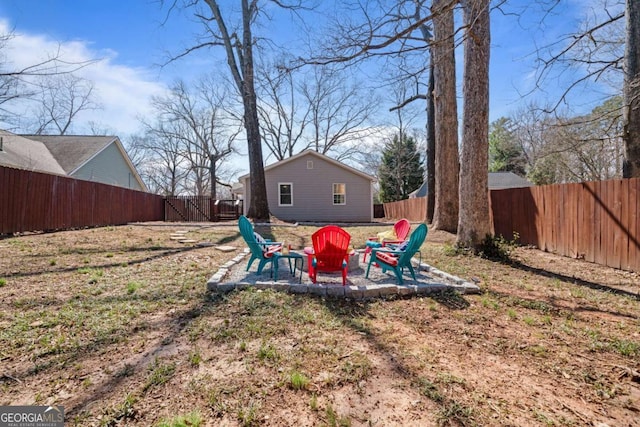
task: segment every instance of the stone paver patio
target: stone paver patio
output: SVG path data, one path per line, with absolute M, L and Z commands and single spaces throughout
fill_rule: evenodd
M 403 276 L 404 284 L 398 285 L 394 274 L 390 271 L 383 273 L 380 268 L 371 266 L 369 278 L 365 278 L 367 264 L 362 262 L 362 253 L 358 254 L 359 260 L 348 273 L 346 286 L 342 285 L 342 275 L 322 272 L 318 274 L 318 283 L 313 284 L 309 278 L 305 267 L 302 272 L 296 270 L 295 277 L 290 273 L 287 261 L 280 259 L 278 281 L 273 281 L 269 267 L 265 268 L 262 274 L 256 274 L 257 260 L 249 271 L 245 271 L 249 251 L 247 249 L 222 266 L 207 282 L 207 289 L 213 292 L 224 293 L 253 287 L 257 289 L 270 289 L 285 292 L 316 295 L 325 297 L 346 298 L 357 300 L 365 300 L 395 296 L 409 297 L 415 295 L 423 295 L 450 290 L 465 294 L 481 292 L 479 287 L 473 283 L 441 271 L 425 263 L 420 263 L 420 268 L 416 270 L 416 281 L 413 280 L 408 272 Z M 414 269 L 418 264 L 418 260 L 414 259 Z

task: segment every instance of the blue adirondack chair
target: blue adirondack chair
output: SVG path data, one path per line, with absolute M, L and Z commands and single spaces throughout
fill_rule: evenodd
M 254 260 L 259 260 L 257 273 L 261 274 L 266 264 L 271 263 L 272 271 L 276 271 L 276 278 L 279 254 L 281 253 L 283 242 L 274 242 L 267 240 L 260 241 L 255 232 L 252 224 L 243 214 L 238 221 L 240 232 L 251 252 L 251 255 L 246 268 L 248 272 Z
M 388 270 L 393 270 L 400 285 L 404 285 L 403 276 L 405 266 L 409 270 L 414 281 L 416 281 L 415 271 L 411 263 L 412 258 L 422 245 L 427 235 L 428 229 L 425 224 L 420 224 L 411 234 L 408 242 L 403 250 L 392 250 L 385 248 L 373 248 L 368 264 L 366 275 L 368 279 L 371 265 L 377 263 L 384 272 Z

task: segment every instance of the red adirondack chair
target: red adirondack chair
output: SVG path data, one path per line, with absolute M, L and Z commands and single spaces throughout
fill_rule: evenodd
M 326 272 L 333 272 L 342 271 L 343 286 L 346 285 L 347 270 L 348 262 L 348 250 L 351 237 L 349 233 L 340 227 L 333 225 L 329 225 L 321 228 L 312 234 L 313 253 L 308 253 L 308 271 L 311 282 L 316 283 L 317 275 L 317 271 Z
M 410 222 L 406 219 L 399 219 L 394 225 L 394 231 L 396 236 L 396 240 L 380 240 L 377 236 L 369 237 L 366 243 L 366 247 L 363 258 L 363 262 L 366 262 L 367 254 L 371 253 L 372 248 L 376 248 L 385 246 L 388 244 L 400 244 L 406 240 L 410 230 L 411 226 Z

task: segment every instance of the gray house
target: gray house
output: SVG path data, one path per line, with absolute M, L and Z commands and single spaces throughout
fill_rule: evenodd
M 376 178 L 312 150 L 306 150 L 293 156 L 265 167 L 265 177 L 269 207 L 272 215 L 282 220 L 291 221 L 347 222 L 370 222 L 373 217 L 373 183 Z M 239 178 L 244 195 L 244 214 L 248 212 L 250 197 L 250 177 L 248 174 Z
M 69 176 L 73 178 L 102 183 L 143 191 L 149 191 L 137 172 L 118 137 L 114 136 L 80 136 L 64 135 L 60 136 L 46 135 L 18 135 L 5 131 L 0 131 L 0 136 L 2 140 L 2 151 L 0 151 L 0 164 L 24 169 Z

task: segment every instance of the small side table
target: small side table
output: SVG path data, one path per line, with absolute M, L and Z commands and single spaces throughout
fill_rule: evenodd
M 297 268 L 300 272 L 300 282 L 302 282 L 302 276 L 303 264 L 304 260 L 302 254 L 295 252 L 290 251 L 287 253 L 279 253 L 278 256 L 279 259 L 287 259 L 289 264 L 289 270 L 291 274 L 295 277 Z M 274 271 L 274 280 L 277 281 L 278 279 L 278 267 L 277 263 L 274 263 L 275 266 Z

